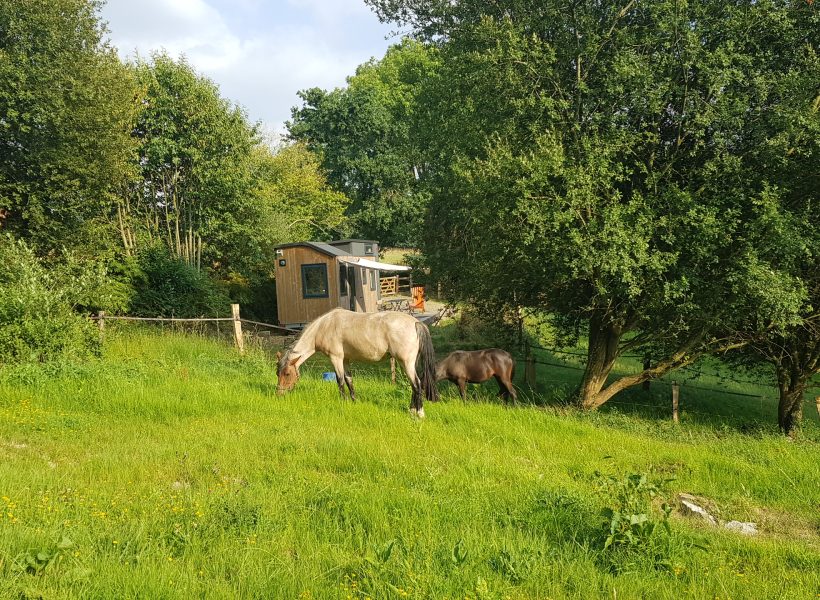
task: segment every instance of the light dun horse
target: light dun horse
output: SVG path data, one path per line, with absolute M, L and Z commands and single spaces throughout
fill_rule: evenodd
M 446 379 L 456 384 L 459 388 L 462 400 L 466 401 L 466 383 L 481 383 L 494 376 L 499 386 L 499 393 L 504 399 L 505 403 L 511 398 L 514 405 L 517 400 L 517 395 L 512 383 L 515 369 L 515 361 L 509 353 L 500 349 L 492 348 L 483 350 L 471 351 L 456 351 L 451 353 L 437 365 L 436 376 L 437 381 Z
M 430 402 L 438 399 L 435 376 L 435 358 L 431 338 L 426 326 L 410 315 L 396 312 L 358 313 L 339 308 L 332 310 L 313 321 L 305 328 L 291 348 L 283 355 L 276 355 L 279 359 L 277 373 L 279 394 L 293 389 L 299 378 L 299 367 L 318 350 L 328 356 L 333 366 L 341 395 L 345 398 L 344 384 L 347 384 L 351 399 L 355 400 L 355 394 L 348 366 L 349 361 L 377 362 L 389 353 L 402 365 L 412 386 L 411 413 L 423 419 L 424 414 L 422 393 Z M 416 374 L 416 361 L 421 357 L 421 375 Z

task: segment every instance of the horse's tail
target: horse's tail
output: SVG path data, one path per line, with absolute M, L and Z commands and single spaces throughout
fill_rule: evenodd
M 428 329 L 422 322 L 417 322 L 416 325 L 419 347 L 419 351 L 418 355 L 421 361 L 421 370 L 419 376 L 420 383 L 426 400 L 431 401 L 436 401 L 439 399 L 438 390 L 436 384 L 436 361 L 431 337 Z

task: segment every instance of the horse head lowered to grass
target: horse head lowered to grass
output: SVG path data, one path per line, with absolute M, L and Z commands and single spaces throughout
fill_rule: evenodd
M 515 362 L 512 356 L 506 351 L 496 348 L 471 351 L 456 351 L 451 353 L 436 366 L 436 380 L 442 380 L 446 379 L 458 385 L 462 400 L 466 400 L 466 383 L 481 383 L 494 377 L 498 383 L 500 395 L 504 398 L 505 403 L 511 399 L 514 405 L 517 399 L 517 395 L 512 383 L 515 369 Z
M 350 361 L 378 362 L 388 353 L 402 365 L 412 386 L 411 413 L 424 418 L 423 397 L 433 402 L 438 399 L 435 374 L 435 358 L 430 334 L 426 326 L 410 315 L 396 312 L 358 313 L 339 308 L 326 313 L 309 324 L 299 336 L 294 344 L 283 354 L 278 354 L 277 389 L 280 394 L 293 389 L 298 381 L 300 366 L 317 351 L 328 356 L 334 368 L 340 393 L 344 399 L 346 383 L 351 399 L 355 400 L 355 392 L 348 366 Z M 421 363 L 421 372 L 417 375 L 416 368 L 417 358 Z

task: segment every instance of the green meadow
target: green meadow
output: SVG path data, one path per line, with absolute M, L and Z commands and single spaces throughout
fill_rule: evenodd
M 682 387 L 682 420 L 676 426 L 669 418 L 668 385 L 633 391 L 598 413 L 583 414 L 559 404 L 578 377 L 571 358 L 541 352 L 538 360 L 562 365 L 539 365 L 537 390 L 524 390 L 522 367 L 516 376 L 526 403 L 507 409 L 496 400 L 494 385 L 474 386 L 468 403 L 460 402 L 453 386 L 441 383 L 442 402 L 427 405 L 425 421 L 410 419 L 408 384 L 391 385 L 386 364 L 355 368 L 358 402 L 340 400 L 335 384 L 321 380 L 329 364 L 316 357 L 307 362 L 295 392 L 277 397 L 271 348 L 254 347 L 242 358 L 227 342 L 167 331 L 110 327 L 101 358 L 78 365 L 7 367 L 0 375 L 0 598 L 495 598 L 738 598 L 820 598 L 820 428 L 809 404 L 801 438 L 793 442 L 777 433 L 771 399 L 731 395 L 729 390 L 755 394 L 756 386 L 730 383 L 709 365 Z M 678 491 L 701 496 L 720 520 L 755 521 L 761 533 L 747 537 L 680 517 L 675 499 Z M 614 521 L 627 507 L 635 519 L 624 528 Z M 436 331 L 442 352 L 454 342 Z

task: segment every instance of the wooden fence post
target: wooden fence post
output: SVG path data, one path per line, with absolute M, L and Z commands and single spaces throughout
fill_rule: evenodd
M 244 354 L 244 341 L 242 331 L 242 326 L 240 318 L 240 304 L 231 304 L 235 341 L 236 345 L 239 350 L 240 354 Z
M 677 381 L 673 381 L 672 386 L 672 398 L 673 420 L 675 423 L 679 423 L 679 385 Z
M 105 311 L 98 311 L 98 322 L 100 342 L 102 343 L 104 341 L 105 329 Z
M 643 363 L 643 370 L 646 371 L 651 368 L 651 364 L 650 357 L 646 356 Z M 648 379 L 642 383 L 642 388 L 645 392 L 650 390 L 650 380 Z
M 525 368 L 525 383 L 533 390 L 535 390 L 536 384 L 536 374 L 534 357 L 530 346 L 527 343 L 527 352 Z

